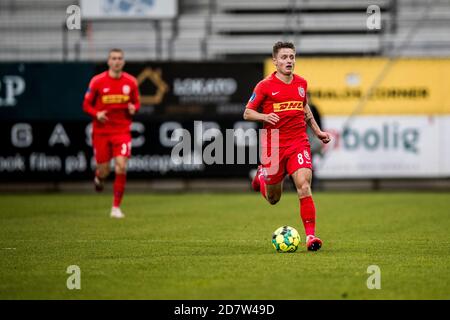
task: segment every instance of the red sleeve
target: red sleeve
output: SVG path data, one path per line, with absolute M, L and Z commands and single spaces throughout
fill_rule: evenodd
M 83 111 L 93 117 L 96 117 L 97 112 L 95 108 L 94 107 L 95 100 L 97 96 L 97 89 L 96 85 L 97 83 L 93 78 L 90 82 L 89 86 L 85 94 L 83 104 Z
M 246 106 L 246 108 L 248 108 L 256 111 L 261 105 L 265 98 L 265 94 L 264 89 L 263 82 L 259 82 L 256 86 Z
M 134 80 L 130 98 L 132 103 L 134 104 L 136 108 L 136 113 L 140 108 L 140 99 L 139 88 L 136 80 Z

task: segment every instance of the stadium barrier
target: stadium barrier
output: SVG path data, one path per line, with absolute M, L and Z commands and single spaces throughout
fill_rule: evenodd
M 397 61 L 362 109 L 356 106 L 386 64 L 388 59 L 301 59 L 297 61 L 298 72 L 308 79 L 311 98 L 323 115 L 323 127 L 334 135 L 333 142 L 326 147 L 323 156 L 315 156 L 315 168 L 318 176 L 324 180 L 340 182 L 351 179 L 363 179 L 377 181 L 381 179 L 450 179 L 450 124 L 450 102 L 446 91 L 450 82 L 450 59 L 406 59 Z M 130 180 L 178 178 L 187 179 L 241 178 L 248 179 L 249 171 L 257 166 L 250 160 L 249 152 L 257 142 L 253 133 L 259 128 L 258 124 L 243 121 L 242 112 L 255 84 L 274 68 L 269 60 L 264 63 L 128 63 L 125 70 L 137 77 L 140 87 L 143 107 L 133 122 L 133 156 L 129 168 Z M 13 64 L 0 64 L 0 116 L 1 122 L 0 181 L 8 183 L 18 181 L 58 182 L 91 180 L 93 161 L 90 140 L 90 118 L 82 112 L 82 100 L 90 79 L 93 75 L 106 69 L 105 64 L 73 63 L 17 63 Z M 222 155 L 224 164 L 196 163 L 177 165 L 170 160 L 174 142 L 170 138 L 176 129 L 185 129 L 190 133 L 192 151 L 202 150 L 194 156 L 203 160 L 203 152 L 211 140 L 211 130 L 226 138 L 226 129 L 241 129 L 234 142 L 234 153 L 243 145 L 249 160 L 245 164 L 227 163 L 225 148 Z
M 256 160 L 251 163 L 226 162 L 224 148 L 221 153 L 223 158 L 212 164 L 203 164 L 205 146 L 218 134 L 227 138 L 226 129 L 237 129 L 238 135 L 232 142 L 235 147 L 237 160 L 239 150 L 249 153 L 249 149 L 257 146 L 257 124 L 244 121 L 242 117 L 243 110 L 253 87 L 263 76 L 263 63 L 128 63 L 125 70 L 137 77 L 141 94 L 142 106 L 132 125 L 133 153 L 128 170 L 130 179 L 178 178 L 247 177 L 250 170 L 256 166 Z M 0 181 L 67 181 L 91 179 L 94 165 L 91 143 L 91 127 L 89 117 L 82 112 L 83 97 L 92 76 L 105 70 L 105 64 L 78 63 L 74 64 L 39 63 L 23 64 L 0 64 L 0 113 L 1 123 L 0 130 L 4 137 L 1 141 L 0 162 Z M 193 163 L 175 164 L 170 157 L 176 141 L 171 140 L 174 130 L 186 129 L 192 139 L 190 146 L 194 159 Z

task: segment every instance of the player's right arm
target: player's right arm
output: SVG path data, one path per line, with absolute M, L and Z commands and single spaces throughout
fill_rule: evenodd
M 279 117 L 276 113 L 271 113 L 267 114 L 258 112 L 258 109 L 261 105 L 265 98 L 265 96 L 262 82 L 260 82 L 255 88 L 246 106 L 243 116 L 244 120 L 253 121 L 260 121 L 269 123 L 274 125 L 279 121 Z
M 279 121 L 279 117 L 277 114 L 273 113 L 268 114 L 260 113 L 254 110 L 246 108 L 246 109 L 243 116 L 244 119 L 250 121 L 258 121 L 267 122 L 273 125 L 274 125 Z
M 85 94 L 83 104 L 83 111 L 92 117 L 95 118 L 101 122 L 105 122 L 108 119 L 106 115 L 107 110 L 99 111 L 98 111 L 94 108 L 95 100 L 98 96 L 97 80 L 94 77 L 90 82 L 87 92 Z

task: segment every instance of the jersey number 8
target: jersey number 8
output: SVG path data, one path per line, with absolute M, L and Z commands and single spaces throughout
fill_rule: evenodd
M 302 153 L 299 153 L 298 156 L 298 162 L 301 166 L 304 162 L 304 161 Z

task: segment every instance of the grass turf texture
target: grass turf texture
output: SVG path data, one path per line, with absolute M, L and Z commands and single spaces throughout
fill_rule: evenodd
M 318 252 L 306 252 L 304 230 L 299 217 L 298 201 L 294 193 L 285 193 L 277 206 L 270 206 L 257 193 L 240 194 L 126 195 L 122 208 L 127 216 L 124 220 L 113 220 L 108 217 L 111 195 L 0 195 L 0 299 L 289 299 L 450 299 L 450 198 L 449 194 L 415 193 L 316 193 L 315 200 L 318 216 L 318 234 L 324 241 L 324 247 Z M 271 233 L 282 224 L 296 227 L 301 235 L 302 244 L 297 252 L 289 254 L 276 253 L 271 244 Z M 68 290 L 66 268 L 70 265 L 78 265 L 81 269 L 81 290 Z M 381 270 L 381 290 L 369 290 L 366 285 L 368 265 L 378 265 Z

